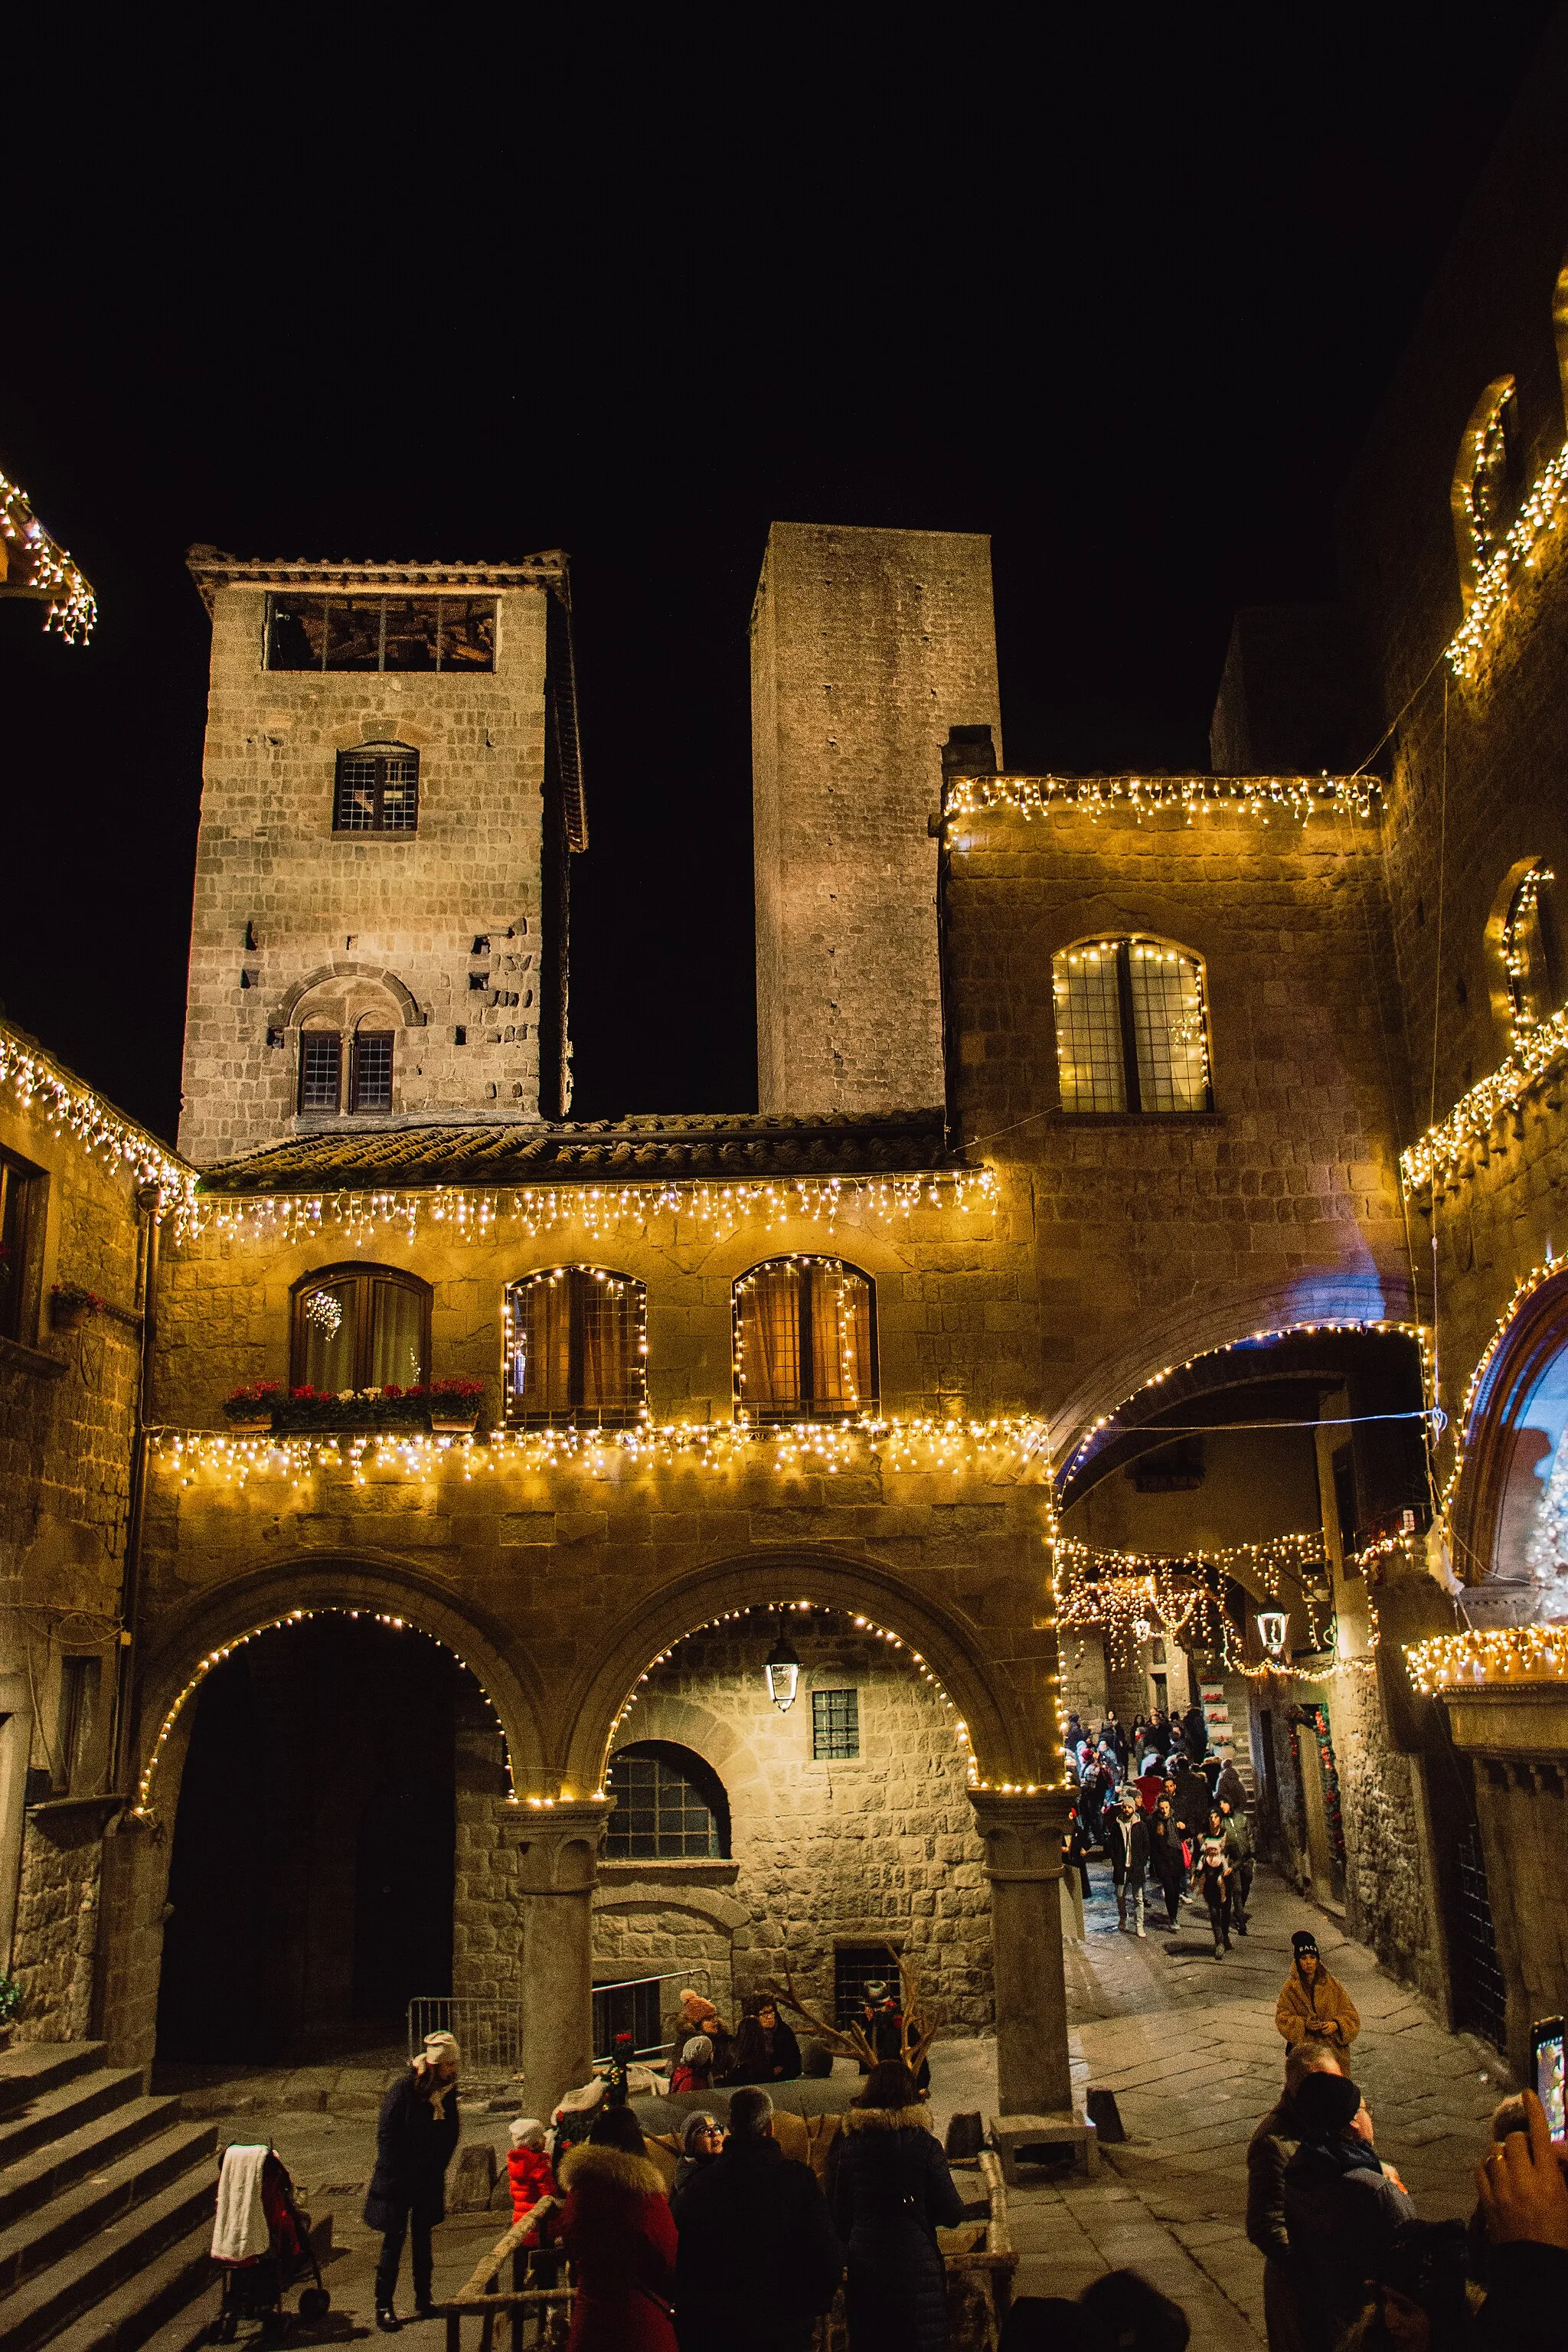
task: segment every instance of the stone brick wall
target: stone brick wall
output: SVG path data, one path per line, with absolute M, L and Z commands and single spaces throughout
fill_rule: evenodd
M 737 1639 L 722 1628 L 692 1636 L 650 1675 L 616 1737 L 616 1746 L 666 1740 L 698 1754 L 720 1775 L 731 1804 L 734 1883 L 723 1892 L 745 1911 L 728 1951 L 721 1932 L 691 1911 L 621 1909 L 613 1885 L 600 1888 L 596 1923 L 596 1974 L 633 1960 L 655 1971 L 702 1958 L 731 1974 L 737 2002 L 789 1966 L 802 1997 L 819 2015 L 832 2014 L 835 1946 L 886 1943 L 906 1957 L 936 2010 L 956 2027 L 972 2032 L 993 2021 L 988 1895 L 966 1791 L 967 1760 L 952 1708 L 901 1655 L 877 1640 L 846 1631 L 790 1629 L 802 1660 L 799 1697 L 786 1715 L 770 1704 L 760 1670 L 773 1630 L 764 1617 Z M 854 1760 L 813 1760 L 813 1690 L 847 1688 L 858 1692 L 860 1755 Z M 652 1874 L 627 1864 L 613 1867 L 641 1881 Z
M 201 1166 L 236 1156 L 297 1131 L 298 1020 L 319 1003 L 290 994 L 318 973 L 329 983 L 318 1010 L 395 1032 L 394 1115 L 463 1114 L 533 1118 L 539 1115 L 542 804 L 544 761 L 546 589 L 523 587 L 499 595 L 495 672 L 405 675 L 268 672 L 261 667 L 266 597 L 259 590 L 230 586 L 216 593 L 187 1011 L 181 1147 Z M 418 827 L 413 835 L 333 832 L 335 754 L 379 740 L 404 743 L 420 753 Z
M 1334 1675 L 1327 1687 L 1346 1844 L 1346 1925 L 1351 1933 L 1370 1945 L 1392 1973 L 1440 2001 L 1445 1990 L 1438 1897 L 1426 1829 L 1419 1759 L 1397 1752 L 1388 1736 L 1375 1676 L 1349 1671 Z
M 25 2039 L 86 2032 L 93 1984 L 93 1946 L 103 1813 L 90 1808 L 72 1817 L 47 1811 L 24 1823 L 30 1769 L 36 1801 L 59 1789 L 62 1658 L 72 1654 L 98 1660 L 97 1711 L 71 1795 L 88 1797 L 106 1788 L 140 1346 L 138 1279 L 140 1223 L 132 1174 L 108 1166 L 48 1122 L 41 1097 L 29 1108 L 0 1086 L 0 1146 L 41 1173 L 43 1196 L 26 1320 L 19 1343 L 0 1339 L 0 1711 L 9 1718 L 0 1727 L 0 1968 L 8 1962 L 25 1988 L 17 2031 Z M 57 1326 L 48 1303 L 56 1284 L 89 1289 L 119 1314 L 86 1310 Z
M 760 1107 L 764 1112 L 865 1112 L 939 1104 L 943 1091 L 935 898 L 937 852 L 925 829 L 941 799 L 941 746 L 952 725 L 990 725 L 1001 745 L 988 539 L 981 535 L 773 523 L 752 615 L 752 709 Z

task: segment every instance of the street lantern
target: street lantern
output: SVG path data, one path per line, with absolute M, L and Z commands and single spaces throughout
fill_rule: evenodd
M 787 1713 L 796 1696 L 801 1663 L 781 1619 L 778 1636 L 764 1664 L 764 1675 L 770 1698 L 781 1713 Z
M 1285 1612 L 1279 1611 L 1258 1612 L 1257 1622 L 1260 1638 L 1270 1655 L 1278 1659 L 1283 1654 L 1288 1629 L 1288 1619 Z

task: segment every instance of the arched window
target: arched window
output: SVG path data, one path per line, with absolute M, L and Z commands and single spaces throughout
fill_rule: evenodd
M 1538 860 L 1521 877 L 1510 898 L 1502 928 L 1502 950 L 1511 1027 L 1516 1037 L 1539 1024 L 1558 1008 L 1563 997 L 1560 961 L 1552 902 L 1554 876 L 1550 868 Z
M 759 1265 L 742 1276 L 733 1287 L 738 1407 L 742 1420 L 764 1423 L 843 1417 L 875 1411 L 878 1398 L 874 1287 L 858 1269 L 834 1258 L 794 1255 Z
M 292 1383 L 335 1394 L 354 1389 L 419 1386 L 427 1376 L 430 1288 L 415 1276 L 396 1269 L 353 1265 L 329 1267 L 301 1278 L 293 1290 Z
M 1053 977 L 1061 1108 L 1068 1112 L 1195 1112 L 1213 1108 L 1203 971 L 1199 959 L 1154 938 L 1130 936 L 1087 940 L 1059 950 L 1053 960 Z
M 1524 488 L 1524 453 L 1513 377 L 1505 375 L 1491 383 L 1479 400 L 1464 432 L 1456 465 L 1451 495 L 1462 583 L 1467 599 L 1502 544 L 1518 512 Z
M 419 754 L 415 749 L 396 742 L 365 743 L 337 755 L 332 830 L 342 833 L 412 833 L 417 830 Z
M 615 1427 L 633 1425 L 646 1415 L 646 1326 L 644 1285 L 625 1276 L 595 1266 L 562 1266 L 540 1271 L 512 1285 L 508 1294 L 508 1346 L 511 1417 L 514 1421 Z
M 731 1841 L 729 1804 L 719 1776 L 695 1752 L 673 1743 L 647 1741 L 623 1748 L 611 1759 L 605 1788 L 617 1800 L 607 1826 L 606 1853 L 609 1859 L 689 1859 L 728 1858 Z

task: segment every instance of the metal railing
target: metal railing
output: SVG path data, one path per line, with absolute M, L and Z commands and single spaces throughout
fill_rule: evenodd
M 592 1989 L 595 2000 L 602 1994 L 637 1990 L 647 1986 L 660 1986 L 666 1982 L 676 1982 L 708 1995 L 711 1971 L 705 1964 L 698 1964 L 695 1968 L 605 1983 L 595 1982 Z M 634 2049 L 630 2055 L 637 2059 L 662 2056 L 674 2051 L 675 2043 L 660 2041 Z M 607 2053 L 595 2053 L 595 2058 L 605 2056 Z
M 523 2003 L 488 1997 L 415 1997 L 407 2006 L 408 2051 L 411 2058 L 419 2055 L 426 2035 L 437 2032 L 451 2032 L 460 2046 L 464 2073 L 512 2074 L 521 2071 Z

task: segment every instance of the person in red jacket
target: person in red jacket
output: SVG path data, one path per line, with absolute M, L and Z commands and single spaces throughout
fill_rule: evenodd
M 557 2195 L 554 2175 L 545 2147 L 544 2126 L 538 2119 L 519 2117 L 509 2127 L 508 2169 L 514 2224 L 525 2221 L 542 2198 Z
M 598 2115 L 587 2141 L 574 2147 L 563 2162 L 560 2180 L 567 2197 L 562 2222 L 562 2242 L 573 2266 L 576 2293 L 567 2352 L 679 2352 L 672 2321 L 677 2235 L 659 2168 L 647 2155 L 642 2131 L 628 2106 L 615 2106 Z

